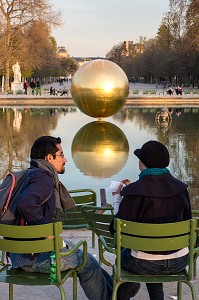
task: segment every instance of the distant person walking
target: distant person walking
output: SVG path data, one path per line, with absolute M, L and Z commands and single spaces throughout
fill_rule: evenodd
M 31 79 L 30 86 L 32 90 L 32 95 L 34 95 L 35 87 L 36 87 L 35 83 L 33 79 Z
M 28 95 L 27 94 L 27 92 L 28 86 L 29 86 L 27 81 L 24 81 L 24 94 Z
M 50 95 L 55 95 L 55 87 L 54 89 L 51 85 L 50 90 Z
M 41 96 L 41 87 L 40 82 L 41 81 L 37 80 L 36 85 L 36 95 L 40 94 Z
M 182 95 L 182 88 L 178 85 L 176 89 L 176 94 L 178 95 Z

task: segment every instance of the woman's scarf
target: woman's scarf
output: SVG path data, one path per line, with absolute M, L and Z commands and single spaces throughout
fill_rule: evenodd
M 167 174 L 171 172 L 166 168 L 148 168 L 144 169 L 139 175 L 139 178 L 141 178 L 145 176 L 152 175 L 158 175 Z

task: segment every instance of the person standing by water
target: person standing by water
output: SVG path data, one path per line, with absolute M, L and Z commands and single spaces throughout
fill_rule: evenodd
M 167 168 L 170 160 L 169 153 L 166 147 L 158 141 L 148 141 L 139 149 L 135 149 L 134 154 L 139 158 L 139 168 L 140 172 L 138 180 L 132 183 L 128 180 L 124 180 L 116 192 L 113 193 L 113 202 L 116 209 L 119 207 L 118 213 L 116 210 L 116 218 L 123 219 L 130 221 L 144 223 L 152 223 L 157 224 L 178 222 L 192 218 L 191 206 L 187 189 L 187 185 L 179 180 L 172 176 Z M 147 274 L 151 275 L 164 274 L 170 274 L 182 271 L 187 266 L 189 258 L 188 247 L 175 252 L 171 251 L 167 253 L 162 253 L 156 254 L 133 250 L 134 249 L 122 249 L 121 265 L 128 270 L 138 274 Z M 146 283 L 149 295 L 151 300 L 164 300 L 163 283 Z M 110 230 L 113 234 L 113 220 L 110 225 Z M 124 183 L 126 186 L 122 189 Z
M 31 79 L 30 86 L 32 90 L 32 95 L 34 95 L 35 87 L 36 87 L 35 83 L 33 79 Z
M 27 90 L 29 86 L 27 81 L 25 79 L 24 84 L 24 94 L 27 95 Z
M 182 95 L 182 89 L 179 84 L 176 89 L 176 94 L 178 95 Z
M 40 94 L 41 96 L 41 85 L 39 80 L 37 80 L 36 85 L 36 95 Z

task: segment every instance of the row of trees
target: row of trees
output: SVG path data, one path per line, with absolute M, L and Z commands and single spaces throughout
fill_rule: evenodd
M 59 59 L 56 55 L 57 45 L 55 40 L 51 35 L 51 31 L 53 27 L 61 25 L 61 11 L 54 11 L 54 6 L 47 0 L 0 0 L 0 71 L 0 75 L 5 75 L 5 89 L 6 91 L 9 87 L 10 76 L 12 76 L 11 66 L 18 61 L 21 67 L 22 75 L 24 78 L 40 76 L 67 76 L 67 71 L 70 75 L 71 71 L 77 70 L 77 63 L 71 58 L 65 58 Z
M 144 49 L 143 53 L 136 53 L 127 57 L 123 56 L 122 43 L 115 45 L 107 55 L 108 58 L 114 61 L 122 67 L 129 78 L 144 78 L 145 82 L 156 82 L 167 81 L 174 84 L 191 84 L 194 86 L 199 84 L 199 9 L 198 0 L 170 0 L 170 11 L 165 14 L 159 27 L 156 37 L 148 40 L 144 37 L 140 37 L 138 44 L 142 44 Z
M 157 82 L 166 81 L 173 83 L 198 85 L 199 81 L 199 11 L 198 0 L 170 0 L 170 10 L 165 15 L 158 29 L 156 37 L 152 39 L 147 39 L 141 36 L 137 44 L 142 46 L 138 49 L 145 51 L 139 51 L 131 52 L 129 56 L 125 56 L 122 44 L 116 45 L 107 53 L 107 58 L 115 62 L 123 68 L 129 78 L 144 78 L 145 82 Z M 52 28 L 61 25 L 61 11 L 54 11 L 54 6 L 47 0 L 0 0 L 0 75 L 5 75 L 5 90 L 9 89 L 10 76 L 12 76 L 11 66 L 18 61 L 21 67 L 23 77 L 27 78 L 32 77 L 50 77 L 66 76 L 77 71 L 77 62 L 72 58 L 58 58 L 56 54 L 57 47 L 56 40 L 51 35 Z

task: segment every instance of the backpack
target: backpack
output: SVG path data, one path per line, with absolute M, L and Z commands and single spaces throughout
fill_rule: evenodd
M 17 212 L 17 208 L 16 210 L 17 205 L 16 200 L 22 191 L 26 188 L 29 183 L 30 179 L 37 173 L 38 173 L 40 169 L 38 168 L 34 168 L 32 169 L 28 169 L 21 171 L 13 173 L 8 174 L 0 186 L 0 224 L 16 225 L 20 225 L 21 218 Z M 48 197 L 42 202 L 42 204 L 46 202 L 51 196 L 53 192 L 53 190 Z

